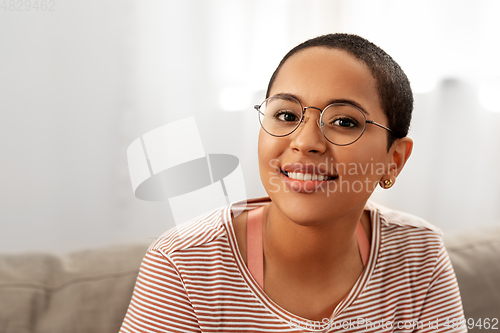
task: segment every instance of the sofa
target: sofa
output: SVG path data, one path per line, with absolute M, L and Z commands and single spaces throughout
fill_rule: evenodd
M 0 333 L 117 333 L 129 303 L 142 258 L 147 250 L 149 243 L 134 243 L 87 250 L 63 255 L 35 253 L 0 255 Z M 485 332 L 485 326 L 479 327 L 487 317 L 491 326 L 500 315 L 500 228 L 472 233 L 445 236 L 445 242 L 456 273 L 462 297 L 466 317 L 474 320 L 474 327 L 468 332 Z M 495 326 L 500 329 L 500 323 Z

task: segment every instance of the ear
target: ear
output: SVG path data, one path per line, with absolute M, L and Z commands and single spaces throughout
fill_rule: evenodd
M 411 154 L 413 147 L 413 141 L 410 137 L 405 137 L 396 140 L 390 149 L 389 153 L 391 160 L 389 167 L 388 173 L 387 175 L 395 180 L 403 168 Z

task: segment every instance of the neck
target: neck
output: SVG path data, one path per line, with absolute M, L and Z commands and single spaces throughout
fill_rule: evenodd
M 355 232 L 358 223 L 362 215 L 364 206 L 356 208 L 346 214 L 327 221 L 318 221 L 310 225 L 302 225 L 290 220 L 275 204 L 270 203 L 264 211 L 264 245 L 266 260 L 275 258 L 279 258 L 280 263 L 301 269 L 324 269 L 326 263 L 329 267 L 341 265 L 358 253 L 358 249 Z

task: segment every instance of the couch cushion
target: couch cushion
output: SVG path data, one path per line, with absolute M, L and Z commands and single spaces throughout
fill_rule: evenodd
M 149 245 L 150 244 L 130 244 L 83 251 L 66 255 L 39 254 L 0 255 L 0 333 L 65 333 L 94 332 L 99 333 L 118 332 L 132 294 L 141 261 Z M 485 232 L 469 233 L 465 235 L 445 236 L 445 243 L 456 273 L 462 297 L 466 318 L 480 319 L 489 318 L 499 318 L 500 304 L 500 230 L 489 230 Z M 468 332 L 480 331 L 478 327 Z
M 445 237 L 445 243 L 456 274 L 462 298 L 466 318 L 472 318 L 476 321 L 479 319 L 489 318 L 490 322 L 494 317 L 498 321 L 500 314 L 500 229 L 493 229 L 467 233 L 459 235 Z M 481 331 L 478 327 L 468 332 Z M 500 322 L 497 326 L 500 327 Z
M 66 255 L 42 254 L 38 253 L 28 254 L 0 255 L 0 332 L 9 333 L 63 333 L 94 332 L 105 333 L 118 332 L 132 294 L 141 261 L 147 250 L 149 244 L 131 244 L 83 251 Z

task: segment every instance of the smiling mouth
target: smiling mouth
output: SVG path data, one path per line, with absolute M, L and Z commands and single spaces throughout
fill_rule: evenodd
M 323 175 L 308 173 L 293 172 L 289 172 L 282 170 L 281 170 L 284 175 L 291 179 L 305 181 L 327 181 L 336 179 L 338 177 L 335 177 Z

